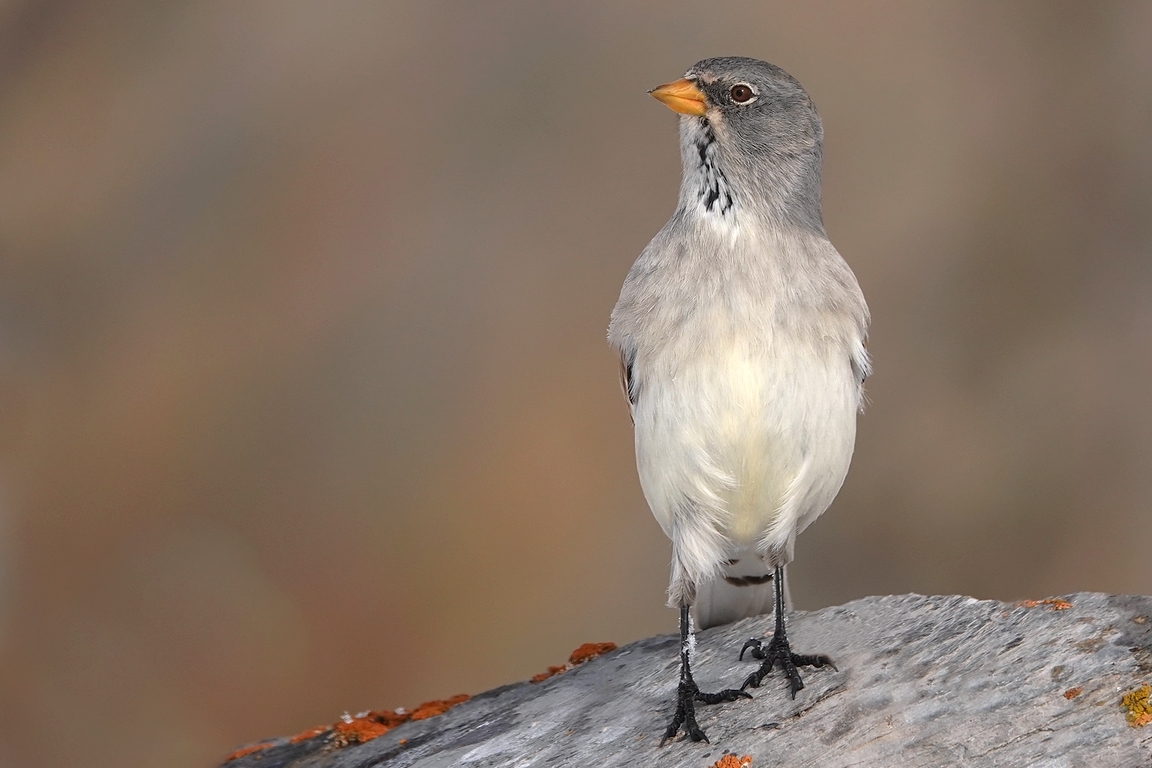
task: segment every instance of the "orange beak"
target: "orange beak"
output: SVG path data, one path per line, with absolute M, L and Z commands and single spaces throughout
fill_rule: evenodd
M 697 87 L 694 83 L 686 79 L 682 79 L 662 85 L 649 91 L 651 95 L 677 113 L 699 116 L 705 114 L 707 107 L 704 94 Z

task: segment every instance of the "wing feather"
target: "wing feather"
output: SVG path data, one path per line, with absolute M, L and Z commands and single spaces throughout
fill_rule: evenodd
M 623 392 L 628 402 L 631 416 L 638 400 L 639 387 L 634 375 L 635 359 L 635 351 L 622 353 L 620 363 L 620 381 Z

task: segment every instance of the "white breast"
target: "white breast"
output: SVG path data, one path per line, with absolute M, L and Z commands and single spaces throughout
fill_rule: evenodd
M 676 542 L 689 573 L 697 582 L 709 577 L 735 547 L 756 546 L 781 562 L 790 561 L 794 536 L 828 507 L 846 476 L 853 448 L 858 387 L 845 349 L 822 338 L 801 342 L 786 333 L 748 335 L 729 331 L 732 326 L 718 318 L 699 326 L 716 331 L 709 339 L 683 338 L 670 343 L 646 363 L 645 391 L 634 413 L 639 474 L 647 500 L 665 532 Z

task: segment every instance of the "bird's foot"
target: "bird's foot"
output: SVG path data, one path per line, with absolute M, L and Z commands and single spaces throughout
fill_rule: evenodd
M 705 733 L 698 725 L 695 715 L 695 703 L 712 704 L 735 701 L 742 698 L 752 699 L 751 695 L 741 689 L 726 689 L 716 693 L 702 693 L 691 678 L 680 681 L 677 691 L 677 705 L 673 719 L 666 730 L 660 743 L 662 747 L 667 740 L 676 736 L 682 726 L 689 737 L 694 741 L 709 741 Z
M 766 645 L 759 639 L 749 639 L 744 645 L 740 654 L 741 661 L 745 652 L 750 650 L 750 655 L 754 658 L 762 661 L 760 668 L 748 676 L 740 688 L 741 692 L 750 687 L 759 687 L 763 680 L 777 664 L 787 677 L 793 700 L 798 692 L 804 688 L 803 680 L 797 668 L 803 666 L 820 667 L 831 666 L 835 671 L 836 667 L 829 656 L 823 655 L 804 655 L 792 653 L 787 638 L 781 633 L 776 633 Z

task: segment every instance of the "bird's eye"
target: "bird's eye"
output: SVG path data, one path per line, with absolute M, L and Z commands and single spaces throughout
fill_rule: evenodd
M 730 96 L 733 102 L 740 104 L 748 103 L 755 95 L 750 86 L 743 84 L 739 84 L 732 87 L 730 91 Z

